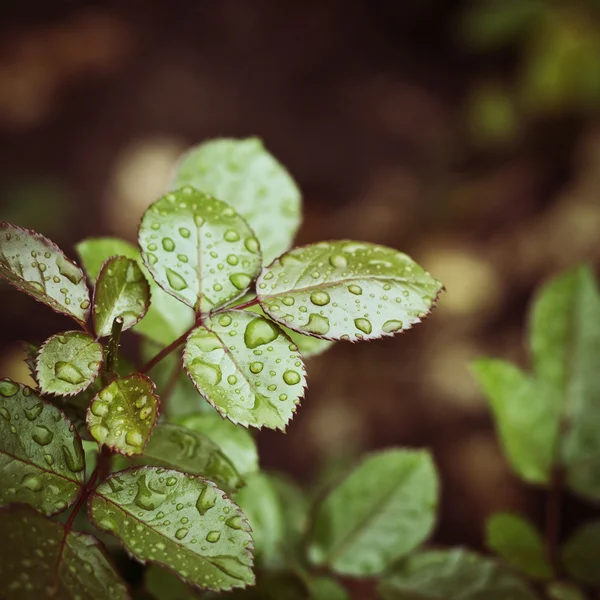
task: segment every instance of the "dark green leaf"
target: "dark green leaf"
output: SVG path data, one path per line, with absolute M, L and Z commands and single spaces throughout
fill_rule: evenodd
M 73 261 L 69 260 L 55 244 L 40 234 L 1 221 L 0 226 L 0 234 L 2 241 L 0 252 L 0 277 L 5 279 L 18 289 L 32 296 L 37 300 L 46 304 L 58 312 L 68 315 L 83 325 L 88 319 L 90 308 L 90 297 L 83 272 Z
M 90 280 L 96 280 L 105 261 L 114 256 L 123 256 L 136 260 L 149 283 L 151 292 L 151 304 L 144 318 L 135 326 L 133 330 L 163 345 L 169 344 L 191 327 L 194 321 L 194 314 L 192 310 L 181 305 L 179 301 L 162 290 L 153 280 L 143 264 L 139 250 L 135 246 L 116 238 L 94 238 L 85 240 L 78 244 L 76 248 Z
M 394 449 L 374 454 L 368 457 L 340 484 L 329 493 L 317 508 L 309 545 L 309 558 L 317 566 L 327 566 L 341 574 L 369 576 L 380 573 L 397 560 L 413 550 L 429 536 L 435 523 L 438 494 L 438 481 L 435 467 L 429 452 Z
M 36 378 L 42 391 L 47 394 L 66 396 L 71 396 L 83 391 L 91 385 L 98 375 L 104 359 L 103 347 L 89 335 L 80 331 L 67 331 L 50 337 L 43 345 L 38 354 L 36 364 Z
M 442 285 L 406 255 L 395 250 L 377 245 L 347 241 L 321 243 L 294 249 L 277 259 L 263 271 L 257 283 L 258 298 L 263 309 L 269 317 L 297 332 L 326 339 L 355 341 L 377 338 L 409 329 L 428 315 L 442 289 Z
M 144 577 L 145 589 L 157 600 L 195 600 L 201 597 L 200 593 L 195 589 L 188 585 L 168 570 L 152 564 L 145 570 Z
M 548 586 L 546 590 L 549 600 L 587 600 L 587 598 L 581 590 L 573 584 L 562 582 L 554 582 Z
M 600 296 L 593 273 L 589 267 L 580 267 L 559 276 L 546 285 L 539 294 L 533 307 L 531 319 L 531 346 L 535 375 L 551 394 L 549 406 L 562 405 L 562 428 L 560 449 L 556 453 L 559 461 L 565 466 L 567 473 L 567 483 L 572 490 L 581 495 L 593 499 L 600 499 L 600 380 L 597 358 L 600 354 Z
M 537 600 L 538 596 L 533 592 L 529 586 L 510 571 L 489 559 L 483 558 L 474 553 L 460 549 L 429 551 L 414 555 L 398 565 L 383 578 L 379 587 L 382 600 Z
M 159 400 L 154 391 L 154 384 L 147 376 L 136 374 L 126 377 L 116 379 L 98 393 L 91 403 L 87 412 L 87 422 L 90 433 L 96 441 L 109 447 L 114 451 L 126 455 L 138 454 L 142 453 L 156 421 L 158 412 Z
M 105 555 L 103 549 L 94 537 L 72 531 L 66 532 L 62 525 L 51 521 L 28 509 L 22 507 L 14 510 L 0 512 L 0 588 L 3 600 L 28 600 L 46 598 L 55 598 L 59 600 L 126 600 L 130 598 L 127 588 Z
M 178 469 L 186 473 L 201 475 L 213 481 L 223 489 L 227 491 L 237 489 L 243 485 L 243 481 L 233 465 L 216 444 L 207 437 L 197 432 L 179 425 L 169 424 L 160 424 L 155 427 L 143 453 L 144 454 L 135 461 L 139 463 Z
M 246 219 L 258 237 L 266 265 L 290 247 L 301 220 L 301 195 L 297 186 L 287 171 L 264 147 L 259 138 L 243 139 L 218 139 L 207 142 L 190 150 L 179 163 L 173 184 L 174 188 L 188 185 L 225 201 Z
M 548 558 L 544 540 L 538 530 L 527 520 L 517 515 L 506 513 L 499 513 L 492 516 L 487 523 L 487 545 L 515 569 L 522 572 L 530 578 L 535 580 L 548 581 L 553 577 L 553 570 Z
M 284 430 L 304 393 L 305 381 L 305 369 L 296 347 L 275 324 L 259 316 L 242 311 L 229 311 L 204 319 L 204 325 L 193 330 L 187 340 L 184 353 L 184 367 L 201 394 L 225 417 L 244 426 L 265 427 Z
M 135 260 L 120 256 L 108 259 L 102 268 L 95 286 L 94 295 L 94 324 L 97 335 L 101 337 L 110 335 L 113 322 L 117 317 L 122 317 L 124 322 L 122 330 L 129 329 L 139 321 L 147 312 L 150 300 L 150 291 L 148 283 Z
M 228 499 L 212 482 L 176 471 L 153 467 L 139 467 L 112 475 L 94 491 L 89 501 L 90 517 L 99 528 L 111 532 L 122 541 L 130 553 L 143 563 L 150 561 L 174 570 L 181 578 L 199 587 L 215 590 L 226 590 L 253 584 L 252 561 L 252 541 L 246 519 L 235 503 Z
M 84 477 L 84 455 L 80 440 L 73 427 L 60 411 L 48 402 L 41 400 L 29 387 L 7 380 L 0 380 L 0 505 L 5 506 L 12 503 L 25 503 L 48 515 L 62 511 L 75 501 Z
M 190 307 L 204 312 L 225 304 L 242 295 L 259 273 L 261 265 L 261 257 L 258 243 L 247 223 L 227 204 L 190 187 L 186 187 L 178 191 L 168 194 L 150 206 L 143 216 L 139 232 L 139 244 L 142 249 L 144 262 L 157 283 L 166 291 Z
M 513 468 L 523 479 L 532 483 L 545 483 L 549 481 L 558 433 L 560 414 L 560 404 L 552 393 L 543 391 L 542 386 L 513 365 L 504 361 L 489 359 L 481 359 L 472 364 L 473 370 L 491 406 L 501 441 L 508 458 Z
M 311 600 L 349 600 L 350 597 L 347 591 L 337 582 L 331 578 L 322 576 L 307 580 L 307 586 L 309 590 Z
M 566 570 L 575 580 L 588 585 L 596 586 L 600 586 L 600 571 L 599 567 L 600 547 L 600 521 L 591 521 L 580 527 L 565 544 L 562 550 L 562 560 Z
M 243 477 L 248 474 L 256 472 L 259 468 L 257 447 L 254 439 L 249 431 L 236 425 L 217 414 L 211 409 L 211 413 L 193 415 L 177 419 L 176 422 L 211 439 L 228 458 Z

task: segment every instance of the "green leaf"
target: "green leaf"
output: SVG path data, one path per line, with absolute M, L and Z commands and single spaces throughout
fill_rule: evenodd
M 596 586 L 600 586 L 600 574 L 598 558 L 600 555 L 600 520 L 589 522 L 578 528 L 572 536 L 567 541 L 562 549 L 562 561 L 567 572 L 576 580 L 587 585 Z
M 42 391 L 47 394 L 51 394 L 63 396 L 72 396 L 87 389 L 94 381 L 98 375 L 104 360 L 103 347 L 89 335 L 80 331 L 67 331 L 50 337 L 43 345 L 38 354 L 36 364 L 36 378 Z
M 597 365 L 597 358 L 600 354 L 600 296 L 593 273 L 589 267 L 579 267 L 555 278 L 541 290 L 534 304 L 531 317 L 531 345 L 534 370 L 537 377 L 552 392 L 557 404 L 562 405 L 562 425 L 561 442 L 557 457 L 567 471 L 567 484 L 574 492 L 591 499 L 600 499 L 600 381 L 600 371 Z
M 367 576 L 380 573 L 397 560 L 413 550 L 428 537 L 434 527 L 438 496 L 438 480 L 435 467 L 429 452 L 394 449 L 374 454 L 368 457 L 340 484 L 329 493 L 317 508 L 309 545 L 309 557 L 312 563 L 318 566 L 326 566 L 341 574 Z
M 350 597 L 347 591 L 338 583 L 330 577 L 321 576 L 307 581 L 307 585 L 310 595 L 311 600 L 350 600 Z
M 114 474 L 94 490 L 89 502 L 90 519 L 101 529 L 111 532 L 121 540 L 131 554 L 143 563 L 150 561 L 174 570 L 182 579 L 199 587 L 215 590 L 227 590 L 253 584 L 252 561 L 252 540 L 246 520 L 239 508 L 210 481 L 173 470 L 151 467 L 139 467 Z
M 73 427 L 60 411 L 48 402 L 41 400 L 29 387 L 7 380 L 0 380 L 0 505 L 5 506 L 12 503 L 25 503 L 48 515 L 63 511 L 75 500 L 83 482 L 84 474 L 84 455 L 80 440 Z
M 508 600 L 537 600 L 538 596 L 533 592 L 529 586 L 510 571 L 491 560 L 481 557 L 474 553 L 460 549 L 428 551 L 413 555 L 392 569 L 382 580 L 379 587 L 382 600 Z
M 586 596 L 584 594 L 578 587 L 573 584 L 564 582 L 554 582 L 548 586 L 546 590 L 549 600 L 586 600 Z
M 207 437 L 214 442 L 231 462 L 239 473 L 243 476 L 258 471 L 259 467 L 258 453 L 255 440 L 249 431 L 234 424 L 230 421 L 224 419 L 213 411 L 209 413 L 193 415 L 177 419 L 176 422 L 183 426 Z
M 102 268 L 95 286 L 94 295 L 94 324 L 97 335 L 101 337 L 110 335 L 113 322 L 117 317 L 122 317 L 124 322 L 122 330 L 129 329 L 139 321 L 147 312 L 150 300 L 150 288 L 143 274 L 135 260 L 119 256 L 108 259 Z
M 514 470 L 526 481 L 533 483 L 545 483 L 549 481 L 558 433 L 560 414 L 560 404 L 553 395 L 519 369 L 511 364 L 503 361 L 490 359 L 481 359 L 472 364 L 473 371 L 490 404 L 504 450 Z
M 42 598 L 101 600 L 126 600 L 130 598 L 127 588 L 107 558 L 100 544 L 94 537 L 73 531 L 66 531 L 63 526 L 25 508 L 21 507 L 13 510 L 0 512 L 0 585 L 3 600 L 27 600 Z
M 159 399 L 155 394 L 154 383 L 142 373 L 129 376 L 116 379 L 98 393 L 92 401 L 87 412 L 87 424 L 91 435 L 99 444 L 104 444 L 116 452 L 126 455 L 141 454 L 152 431 L 158 414 Z
M 204 319 L 204 325 L 194 329 L 187 339 L 184 354 L 184 365 L 188 374 L 203 397 L 218 410 L 221 415 L 244 426 L 265 427 L 283 430 L 292 417 L 304 392 L 305 382 L 305 369 L 296 347 L 275 324 L 261 317 L 241 311 L 229 311 Z
M 487 522 L 487 545 L 515 569 L 522 572 L 531 579 L 546 581 L 553 577 L 553 570 L 548 558 L 543 538 L 533 524 L 519 516 L 507 513 L 499 513 L 492 516 Z
M 139 242 L 145 264 L 157 283 L 166 291 L 198 312 L 205 312 L 234 300 L 245 292 L 261 270 L 261 258 L 259 245 L 247 223 L 227 204 L 189 187 L 185 187 L 160 199 L 149 207 L 142 219 L 139 232 Z
M 279 324 L 282 330 L 292 341 L 298 348 L 299 351 L 304 358 L 307 358 L 321 354 L 331 347 L 334 343 L 333 341 L 322 339 L 309 335 L 303 335 Z M 244 310 L 258 314 L 268 319 L 268 317 L 261 308 L 259 304 L 248 307 Z M 251 299 L 248 294 L 242 301 Z
M 296 248 L 277 259 L 261 273 L 257 284 L 258 298 L 263 309 L 269 317 L 297 332 L 331 340 L 346 340 L 353 341 L 377 338 L 409 329 L 428 315 L 443 286 L 406 255 L 395 250 L 381 246 L 350 241 L 336 241 Z
M 227 491 L 242 487 L 243 481 L 233 465 L 216 444 L 207 437 L 197 432 L 178 425 L 170 424 L 160 424 L 155 427 L 142 456 L 135 461 L 139 463 L 177 469 L 192 474 L 201 475 L 213 481 L 223 489 Z
M 225 139 L 212 140 L 194 148 L 184 155 L 177 168 L 173 184 L 174 188 L 188 185 L 225 201 L 246 219 L 258 237 L 266 264 L 287 250 L 291 245 L 301 220 L 301 194 L 295 182 L 285 169 L 264 147 L 258 138 L 240 139 Z
M 37 383 L 37 375 L 35 371 L 36 367 L 35 366 L 37 355 L 39 352 L 40 346 L 36 344 L 29 342 L 21 342 L 21 347 L 25 353 L 25 357 L 24 361 L 28 367 L 29 373 L 32 379 Z
M 139 250 L 135 246 L 116 238 L 92 238 L 80 242 L 76 247 L 87 274 L 91 281 L 96 280 L 105 261 L 114 256 L 123 256 L 136 260 L 139 266 L 149 283 L 151 294 L 151 304 L 145 316 L 132 330 L 151 339 L 162 345 L 167 345 L 188 330 L 194 322 L 194 314 L 192 310 L 184 306 L 176 299 L 162 290 L 153 280 L 143 264 Z
M 197 590 L 189 586 L 172 573 L 165 569 L 152 564 L 144 571 L 144 577 L 145 589 L 149 593 L 157 600 L 196 600 L 201 597 Z
M 246 478 L 246 486 L 237 493 L 235 498 L 247 518 L 253 534 L 256 561 L 261 566 L 271 570 L 285 567 L 285 555 L 283 551 L 285 543 L 285 523 L 280 499 L 273 485 L 269 476 L 263 473 L 256 473 Z
M 67 258 L 55 244 L 40 234 L 0 221 L 0 234 L 2 241 L 0 252 L 0 276 L 17 288 L 49 306 L 58 312 L 69 316 L 84 325 L 89 317 L 90 305 L 90 297 L 83 272 L 74 262 Z

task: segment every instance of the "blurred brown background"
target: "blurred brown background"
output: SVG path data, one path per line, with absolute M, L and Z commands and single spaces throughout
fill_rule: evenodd
M 307 484 L 370 449 L 390 445 L 431 446 L 444 477 L 442 514 L 436 542 L 480 545 L 484 518 L 495 509 L 518 509 L 541 521 L 542 495 L 525 488 L 509 472 L 495 439 L 489 412 L 468 370 L 468 362 L 478 355 L 496 355 L 528 364 L 522 342 L 529 298 L 540 281 L 562 268 L 599 257 L 600 207 L 600 1 L 594 0 L 472 0 L 319 0 L 299 2 L 268 0 L 124 0 L 120 1 L 4 0 L 0 8 L 0 218 L 42 231 L 73 256 L 72 245 L 88 235 L 117 235 L 133 240 L 142 210 L 165 190 L 175 157 L 188 146 L 214 136 L 259 136 L 296 178 L 305 194 L 305 220 L 297 242 L 345 237 L 392 245 L 410 254 L 447 285 L 439 307 L 424 324 L 395 339 L 354 346 L 340 344 L 309 363 L 309 393 L 287 434 L 260 434 L 262 465 L 285 470 Z M 0 375 L 24 378 L 16 340 L 41 339 L 70 323 L 4 286 L 0 301 Z M 592 510 L 567 499 L 567 528 Z

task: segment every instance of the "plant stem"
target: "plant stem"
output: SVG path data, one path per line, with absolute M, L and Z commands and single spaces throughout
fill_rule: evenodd
M 124 322 L 123 318 L 120 316 L 113 320 L 110 337 L 107 345 L 105 371 L 110 372 L 114 372 L 118 365 L 118 351 L 120 342 L 120 338 Z
M 139 373 L 146 374 L 158 363 L 172 352 L 177 349 L 180 345 L 184 343 L 191 331 L 191 328 L 170 344 L 164 348 L 147 363 L 142 368 Z
M 561 504 L 564 479 L 564 473 L 562 467 L 555 465 L 552 469 L 551 474 L 550 489 L 549 487 L 546 514 L 546 542 L 549 561 L 556 575 L 560 575 L 561 565 L 559 548 L 560 536 Z

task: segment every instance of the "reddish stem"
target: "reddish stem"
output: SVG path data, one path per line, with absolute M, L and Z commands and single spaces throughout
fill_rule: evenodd
M 191 331 L 191 328 L 170 344 L 164 348 L 145 365 L 144 365 L 139 373 L 146 374 L 157 364 L 172 352 L 177 349 L 180 345 L 184 343 Z

